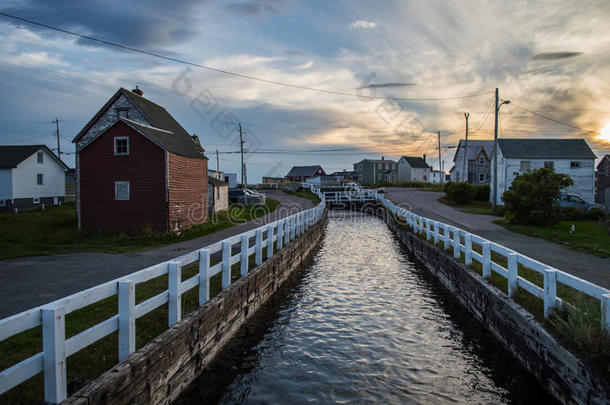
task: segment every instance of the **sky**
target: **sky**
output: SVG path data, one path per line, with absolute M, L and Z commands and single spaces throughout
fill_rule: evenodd
M 2 12 L 153 53 L 251 77 L 289 84 L 284 86 L 156 58 L 38 27 L 0 16 L 0 144 L 43 144 L 56 149 L 55 118 L 59 119 L 62 160 L 74 166 L 74 137 L 120 86 L 131 89 L 139 85 L 145 97 L 165 107 L 189 132 L 198 135 L 215 170 L 217 149 L 221 171 L 239 173 L 238 122 L 245 132 L 248 182 L 259 182 L 262 176 L 284 176 L 293 165 L 321 165 L 327 173 L 352 168 L 352 164 L 364 158 L 398 159 L 401 155 L 420 156 L 426 153 L 427 161 L 438 169 L 438 130 L 445 170 L 450 170 L 456 143 L 464 137 L 466 111 L 469 115 L 469 139 L 493 139 L 493 100 L 495 88 L 499 88 L 500 98 L 512 101 L 500 108 L 499 137 L 564 138 L 586 138 L 598 157 L 610 153 L 610 12 L 609 1 L 477 1 L 473 0 L 331 1 L 269 0 L 214 1 L 210 0 L 87 1 L 5 0 L 0 8 Z M 540 115 L 572 125 L 563 125 Z

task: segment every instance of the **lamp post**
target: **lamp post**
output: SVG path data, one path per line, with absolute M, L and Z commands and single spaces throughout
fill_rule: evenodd
M 496 87 L 495 96 L 495 117 L 494 132 L 493 155 L 493 189 L 492 210 L 495 211 L 497 207 L 497 201 L 498 189 L 497 179 L 498 175 L 497 172 L 498 168 L 497 164 L 498 132 L 498 120 L 499 110 L 502 105 L 506 104 L 510 104 L 510 100 L 503 100 L 499 104 L 499 91 Z

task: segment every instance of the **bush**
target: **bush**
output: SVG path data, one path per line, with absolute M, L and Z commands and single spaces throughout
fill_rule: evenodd
M 473 199 L 476 201 L 489 201 L 490 193 L 490 186 L 488 185 L 474 185 L 472 186 L 474 191 Z
M 606 213 L 602 210 L 598 208 L 594 208 L 584 213 L 584 218 L 587 220 L 600 221 L 606 218 Z
M 561 207 L 560 210 L 560 217 L 562 220 L 571 221 L 576 221 L 584 219 L 584 212 L 581 210 L 575 207 Z
M 444 188 L 446 194 L 448 198 L 452 200 L 458 204 L 467 204 L 471 202 L 473 198 L 474 194 L 474 187 L 467 183 L 448 183 Z
M 560 218 L 558 200 L 561 190 L 573 184 L 573 180 L 568 175 L 555 173 L 554 169 L 541 168 L 517 175 L 508 190 L 501 195 L 508 213 L 507 218 L 511 223 L 533 225 L 541 226 L 556 223 Z

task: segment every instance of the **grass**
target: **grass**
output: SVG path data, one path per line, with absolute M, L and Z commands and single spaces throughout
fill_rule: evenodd
M 444 197 L 440 197 L 438 201 L 446 205 L 448 205 L 467 213 L 483 215 L 489 215 L 502 216 L 495 213 L 492 209 L 491 204 L 487 201 L 472 201 L 467 204 L 458 204 L 446 196 L 442 196 Z
M 67 373 L 68 395 L 72 394 L 89 382 L 118 363 L 118 333 L 116 332 L 67 358 Z M 3 370 L 43 350 L 41 326 L 19 334 L 0 342 L 0 370 Z M 116 295 L 66 315 L 66 339 L 116 314 L 118 310 L 118 298 Z M 168 305 L 166 304 L 136 320 L 136 348 L 140 348 L 168 329 Z M 21 404 L 37 404 L 43 402 L 43 374 L 39 374 L 0 396 L 0 403 Z M 168 276 L 164 275 L 136 286 L 136 304 L 162 292 L 168 288 Z M 196 287 L 182 294 L 183 317 L 198 308 L 198 288 Z M 221 290 L 221 272 L 210 279 L 210 298 L 216 296 Z M 182 268 L 182 282 L 194 276 L 198 273 L 198 262 Z M 240 264 L 236 263 L 231 267 L 232 278 L 240 278 Z M 254 254 L 249 257 L 249 269 L 254 268 Z M 263 260 L 266 260 L 266 248 L 263 248 Z M 221 260 L 214 260 L 212 266 Z
M 504 220 L 497 220 L 493 222 L 506 228 L 512 231 L 526 235 L 540 238 L 564 245 L 573 250 L 586 252 L 604 258 L 610 257 L 610 236 L 600 222 L 588 220 L 568 221 L 562 221 L 555 225 L 543 226 L 523 225 L 511 224 Z M 570 229 L 573 223 L 576 230 L 574 234 L 570 234 Z
M 394 183 L 384 182 L 378 183 L 371 185 L 362 185 L 362 188 L 368 188 L 391 187 L 416 188 L 421 191 L 442 192 L 444 191 L 444 185 L 436 183 L 421 182 L 411 181 L 413 182 Z
M 278 201 L 268 198 L 265 206 L 247 206 L 231 205 L 228 211 L 212 214 L 207 222 L 190 228 L 179 234 L 155 232 L 125 233 L 97 232 L 93 233 L 78 230 L 76 210 L 73 203 L 41 210 L 16 213 L 0 213 L 0 260 L 5 259 L 38 255 L 49 255 L 61 253 L 90 252 L 122 253 L 159 247 L 203 236 L 264 215 L 280 206 Z
M 284 193 L 295 196 L 307 199 L 311 201 L 316 206 L 321 202 L 320 198 L 315 194 L 312 192 L 308 190 L 294 191 L 282 190 Z
M 544 318 L 543 301 L 520 287 L 511 298 L 526 309 L 552 334 L 566 347 L 581 358 L 581 359 L 610 383 L 610 334 L 601 327 L 601 306 L 599 300 L 588 296 L 566 285 L 557 283 L 557 296 L 561 298 L 565 304 L 563 309 L 556 309 L 548 319 Z M 520 264 L 518 264 L 518 275 L 543 289 L 543 278 L 541 274 Z M 492 270 L 488 282 L 508 294 L 508 282 L 506 278 Z M 505 268 L 507 267 L 507 258 L 492 251 L 491 260 Z M 482 276 L 482 264 L 473 259 L 470 269 Z M 473 250 L 481 255 L 482 249 L 481 245 L 473 243 Z M 444 243 L 440 238 L 436 248 L 444 250 Z M 465 264 L 465 254 L 461 251 L 460 258 L 461 262 Z M 421 239 L 426 239 L 425 230 L 424 234 L 414 234 Z M 453 253 L 453 248 L 451 244 L 447 253 Z M 435 243 L 432 238 L 429 243 Z M 442 228 L 438 231 L 442 235 Z

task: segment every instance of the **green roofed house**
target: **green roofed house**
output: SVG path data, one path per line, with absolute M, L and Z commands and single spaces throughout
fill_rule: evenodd
M 353 164 L 354 171 L 356 172 L 356 178 L 359 183 L 371 185 L 384 182 L 395 183 L 397 182 L 397 165 L 395 161 L 386 159 L 382 156 L 381 160 L 371 159 L 365 159 Z
M 545 167 L 552 168 L 557 172 L 569 175 L 575 183 L 563 191 L 576 194 L 588 202 L 594 202 L 595 186 L 595 169 L 594 164 L 596 157 L 590 147 L 584 139 L 517 139 L 503 138 L 498 140 L 498 177 L 497 204 L 502 205 L 501 195 L 508 189 L 517 175 L 531 170 Z M 494 166 L 492 160 L 491 175 L 492 175 L 490 201 L 493 201 L 493 176 Z

